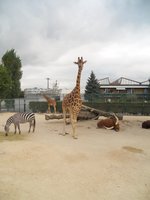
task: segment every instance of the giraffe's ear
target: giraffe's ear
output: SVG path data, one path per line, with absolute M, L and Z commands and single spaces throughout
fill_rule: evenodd
M 74 62 L 74 64 L 78 64 L 78 62 Z
M 85 64 L 87 61 L 86 60 L 82 63 Z

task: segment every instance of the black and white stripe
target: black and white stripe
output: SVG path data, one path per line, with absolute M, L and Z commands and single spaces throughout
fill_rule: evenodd
M 15 132 L 13 133 L 16 133 L 17 126 L 18 127 L 19 133 L 20 134 L 21 132 L 20 127 L 20 123 L 25 123 L 29 122 L 29 130 L 28 132 L 30 132 L 32 126 L 33 128 L 33 133 L 35 129 L 35 114 L 31 112 L 27 113 L 17 113 L 12 116 L 9 118 L 8 119 L 6 122 L 5 128 L 4 126 L 6 137 L 8 134 L 9 130 L 9 126 L 13 123 L 15 128 Z

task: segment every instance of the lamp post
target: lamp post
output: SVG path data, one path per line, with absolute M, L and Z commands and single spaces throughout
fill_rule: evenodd
M 49 89 L 49 84 L 50 78 L 46 78 L 47 80 L 47 89 Z

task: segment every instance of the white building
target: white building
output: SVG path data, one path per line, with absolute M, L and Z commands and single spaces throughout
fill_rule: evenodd
M 26 88 L 24 91 L 25 100 L 26 99 L 30 99 L 34 100 L 33 99 L 37 101 L 41 101 L 43 98 L 42 94 L 45 94 L 52 98 L 56 98 L 54 99 L 58 100 L 62 97 L 61 96 L 62 89 L 59 89 L 57 81 L 55 82 L 57 83 L 53 84 L 53 87 L 51 88 L 36 88 L 38 87 L 30 88 Z

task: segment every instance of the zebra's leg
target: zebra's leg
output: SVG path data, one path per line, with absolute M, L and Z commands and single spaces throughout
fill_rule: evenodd
M 21 133 L 20 126 L 19 122 L 17 126 L 18 126 L 18 129 L 20 135 Z
M 30 133 L 31 128 L 32 124 L 32 121 L 30 121 L 29 124 L 29 129 L 28 133 Z
M 17 125 L 15 124 L 14 123 L 14 127 L 15 129 L 14 134 L 16 134 Z
M 33 127 L 33 131 L 34 133 L 35 129 L 36 122 L 34 118 L 32 125 Z

